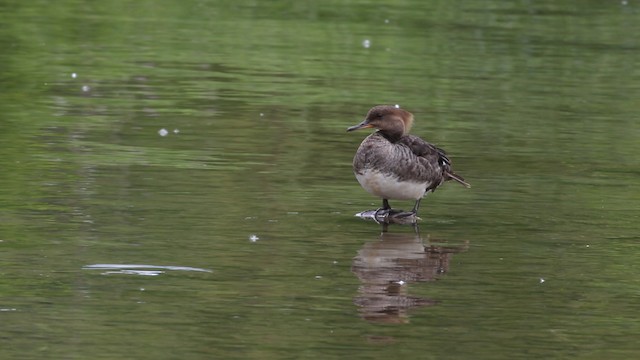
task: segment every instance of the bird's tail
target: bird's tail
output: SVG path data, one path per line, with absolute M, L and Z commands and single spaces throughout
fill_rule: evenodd
M 465 181 L 462 177 L 452 172 L 447 172 L 445 173 L 448 178 L 448 179 L 453 180 L 468 188 L 472 187 L 471 186 L 470 184 Z

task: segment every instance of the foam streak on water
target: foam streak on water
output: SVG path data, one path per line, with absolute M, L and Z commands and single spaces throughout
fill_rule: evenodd
M 88 270 L 120 270 L 121 273 L 133 273 L 132 270 L 137 270 L 136 273 L 147 272 L 158 272 L 154 275 L 156 275 L 163 272 L 158 270 L 187 271 L 198 272 L 212 272 L 212 270 L 199 268 L 179 266 L 161 266 L 155 265 L 133 264 L 92 264 L 83 266 L 83 269 Z

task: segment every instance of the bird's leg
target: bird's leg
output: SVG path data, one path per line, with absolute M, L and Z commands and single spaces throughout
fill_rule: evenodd
M 423 198 L 418 198 L 420 199 L 417 199 L 412 211 L 413 214 L 416 215 L 417 215 L 417 214 L 421 200 Z
M 421 199 L 422 198 L 418 199 L 417 199 L 412 211 L 408 212 L 401 212 L 397 214 L 394 214 L 395 217 L 400 218 L 416 217 L 419 207 Z
M 388 199 L 383 199 L 382 206 L 382 207 L 377 209 L 374 215 L 374 217 L 377 219 L 380 215 L 380 217 L 384 217 L 388 215 L 390 213 L 391 209 L 391 208 L 388 202 Z

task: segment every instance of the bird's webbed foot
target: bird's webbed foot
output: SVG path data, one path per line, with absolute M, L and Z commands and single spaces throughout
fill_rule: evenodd
M 405 212 L 406 211 L 389 208 L 380 208 L 375 211 L 375 214 L 374 214 L 376 218 L 380 217 L 397 216 L 397 214 L 400 214 Z

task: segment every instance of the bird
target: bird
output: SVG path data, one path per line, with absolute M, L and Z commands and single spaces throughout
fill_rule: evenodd
M 376 210 L 375 217 L 389 215 L 403 217 L 412 215 L 417 216 L 421 200 L 427 193 L 432 192 L 446 181 L 453 180 L 468 188 L 472 187 L 462 177 L 454 173 L 451 166 L 451 161 L 444 150 L 414 135 L 408 134 L 414 122 L 413 114 L 397 106 L 379 105 L 371 108 L 362 122 L 348 128 L 347 132 L 363 129 L 373 128 L 377 130 L 365 138 L 360 145 L 353 159 L 353 171 L 360 185 L 368 192 L 382 199 L 382 207 Z M 389 204 L 389 200 L 416 200 L 412 211 L 408 212 L 393 210 Z

